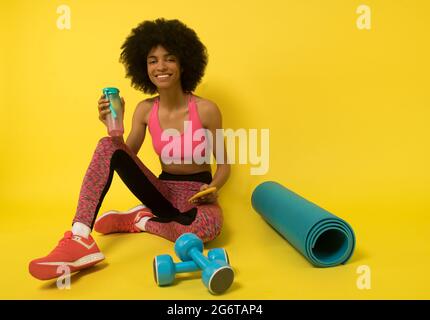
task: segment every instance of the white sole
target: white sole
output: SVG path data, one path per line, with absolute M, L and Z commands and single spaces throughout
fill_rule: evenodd
M 51 262 L 37 263 L 40 265 L 45 265 L 56 266 L 65 265 L 73 267 L 78 267 L 92 263 L 100 261 L 105 259 L 105 256 L 101 253 L 95 253 L 83 257 L 73 262 Z

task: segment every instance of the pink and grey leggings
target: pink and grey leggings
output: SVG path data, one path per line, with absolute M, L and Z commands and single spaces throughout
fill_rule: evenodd
M 154 216 L 147 221 L 145 228 L 147 232 L 158 235 L 173 242 L 182 234 L 188 232 L 194 233 L 205 242 L 212 240 L 218 236 L 222 227 L 223 219 L 221 207 L 217 203 L 200 205 L 196 206 L 188 203 L 187 199 L 200 190 L 201 185 L 210 183 L 212 179 L 211 173 L 207 171 L 195 174 L 185 175 L 174 175 L 164 172 L 157 178 L 128 147 L 120 138 L 104 137 L 98 143 L 89 166 L 86 172 L 80 192 L 76 214 L 73 222 L 80 222 L 88 226 L 92 229 L 102 202 L 111 184 L 114 172 L 118 174 L 127 187 L 144 205 L 151 209 Z

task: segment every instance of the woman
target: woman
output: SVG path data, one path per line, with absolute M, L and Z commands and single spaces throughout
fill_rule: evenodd
M 188 199 L 197 192 L 214 186 L 218 192 L 229 178 L 230 170 L 225 149 L 212 147 L 220 143 L 224 146 L 224 141 L 217 141 L 216 129 L 222 129 L 221 114 L 216 104 L 192 93 L 204 75 L 207 62 L 206 49 L 194 31 L 178 20 L 158 19 L 154 21 L 145 21 L 135 28 L 123 44 L 120 61 L 126 66 L 127 76 L 131 78 L 132 86 L 146 93 L 159 95 L 140 102 L 134 111 L 131 130 L 125 143 L 122 137 L 104 137 L 99 141 L 83 181 L 78 204 L 71 231 L 67 231 L 53 251 L 45 257 L 31 261 L 29 266 L 30 274 L 39 279 L 50 279 L 58 277 L 57 270 L 59 265 L 67 264 L 72 272 L 92 266 L 103 260 L 104 256 L 90 234 L 93 228 L 98 232 L 105 234 L 117 232 L 147 232 L 158 235 L 173 242 L 184 232 L 194 232 L 205 242 L 215 239 L 220 233 L 223 220 L 222 211 L 217 202 L 217 191 L 190 203 Z M 102 202 L 110 186 L 115 171 L 130 190 L 143 204 L 125 212 L 111 211 L 95 220 Z M 157 178 L 136 156 L 145 139 L 147 126 L 151 135 L 155 152 L 159 155 L 162 172 Z M 109 113 L 108 102 L 103 95 L 98 102 L 99 118 L 106 126 L 106 117 Z M 212 178 L 210 162 L 202 160 L 210 159 L 211 151 L 218 161 L 216 172 Z M 189 140 L 184 137 L 194 137 L 197 130 L 206 132 L 199 140 Z M 177 134 L 165 134 L 176 130 Z M 221 156 L 216 150 L 223 150 Z

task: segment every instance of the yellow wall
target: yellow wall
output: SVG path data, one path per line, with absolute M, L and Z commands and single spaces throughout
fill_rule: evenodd
M 126 101 L 125 128 L 129 131 L 132 112 L 136 104 L 147 96 L 132 88 L 118 59 L 121 45 L 131 29 L 144 20 L 160 17 L 180 19 L 196 31 L 208 48 L 209 62 L 206 74 L 196 93 L 216 102 L 222 110 L 225 128 L 270 128 L 270 170 L 265 176 L 250 176 L 250 165 L 234 165 L 231 178 L 220 194 L 225 210 L 225 240 L 221 244 L 230 250 L 242 285 L 224 298 L 429 298 L 430 287 L 427 274 L 430 252 L 429 184 L 430 180 L 428 64 L 429 6 L 428 1 L 357 1 L 353 0 L 309 1 L 243 1 L 199 1 L 195 0 L 173 1 L 29 1 L 1 1 L 0 19 L 1 23 L 0 82 L 2 123 L 0 127 L 1 155 L 0 165 L 1 237 L 6 242 L 15 244 L 23 254 L 15 260 L 17 275 L 1 285 L 0 297 L 19 298 L 42 297 L 40 284 L 26 274 L 28 260 L 48 252 L 69 225 L 75 209 L 80 185 L 98 139 L 107 134 L 103 124 L 98 121 L 96 105 L 103 86 L 117 86 Z M 289 247 L 257 215 L 250 206 L 250 196 L 256 185 L 264 180 L 276 180 L 350 222 L 357 234 L 357 251 L 347 275 L 338 276 L 336 268 L 323 271 L 318 269 L 311 280 L 307 275 L 310 266 L 293 251 L 288 251 L 296 261 L 299 279 L 286 279 L 290 255 L 280 257 Z M 116 177 L 102 208 L 126 208 L 137 201 Z M 354 287 L 356 268 L 362 264 L 372 267 L 373 287 L 365 292 Z M 363 3 L 371 8 L 371 30 L 358 30 L 356 9 Z M 269 262 L 278 268 L 279 275 L 286 283 L 259 280 L 254 277 Z M 148 137 L 138 156 L 153 170 L 158 173 L 159 167 Z M 59 30 L 56 25 L 58 17 L 57 6 L 67 4 L 71 10 L 71 30 Z M 152 287 L 156 298 L 181 298 L 175 294 L 188 285 L 185 280 L 174 288 L 161 294 Z M 151 238 L 152 244 L 163 243 L 147 256 L 172 248 L 170 243 Z M 58 296 L 55 287 L 47 298 L 77 298 L 73 294 Z M 143 297 L 132 293 L 119 296 L 102 294 L 98 297 Z M 188 290 L 192 293 L 184 298 L 211 298 Z M 88 276 L 78 282 L 83 292 Z M 266 240 L 273 244 L 272 251 L 266 252 Z M 334 284 L 336 278 L 351 284 Z M 244 252 L 254 252 L 254 262 Z M 10 268 L 2 262 L 0 269 Z M 196 291 L 201 287 L 194 280 Z M 243 220 L 250 221 L 246 229 Z

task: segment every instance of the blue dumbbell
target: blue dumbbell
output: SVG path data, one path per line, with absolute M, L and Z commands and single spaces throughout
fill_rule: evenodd
M 218 294 L 223 292 L 229 288 L 232 283 L 234 278 L 234 274 L 233 270 L 227 262 L 222 260 L 215 260 L 211 261 L 202 254 L 203 250 L 203 241 L 193 233 L 185 233 L 176 240 L 174 248 L 177 255 L 182 261 L 194 261 L 202 270 L 202 281 L 212 294 Z
M 177 273 L 182 273 L 189 272 L 200 271 L 199 266 L 193 261 L 187 261 L 183 262 L 175 263 L 170 255 L 159 255 L 154 258 L 153 263 L 153 269 L 155 282 L 160 286 L 169 285 L 173 283 Z M 227 253 L 224 249 L 220 248 L 216 248 L 208 251 L 208 258 L 210 261 L 219 260 L 223 261 L 229 264 L 229 259 Z

